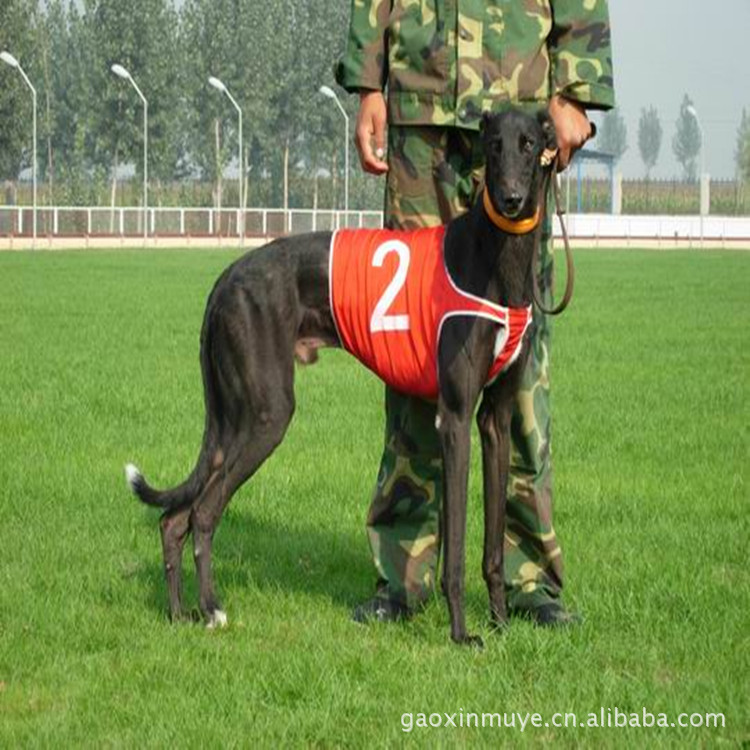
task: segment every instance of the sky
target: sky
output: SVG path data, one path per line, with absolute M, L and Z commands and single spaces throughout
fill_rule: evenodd
M 659 111 L 663 132 L 661 153 L 652 176 L 666 178 L 681 175 L 681 168 L 673 157 L 671 145 L 681 102 L 685 92 L 692 98 L 705 134 L 706 171 L 716 178 L 733 178 L 735 173 L 734 153 L 743 107 L 750 113 L 750 83 L 746 54 L 750 46 L 750 0 L 714 0 L 708 3 L 695 0 L 609 0 L 617 104 L 626 122 L 628 133 L 628 149 L 619 166 L 625 177 L 640 177 L 644 172 L 637 145 L 638 124 L 641 109 L 653 105 Z

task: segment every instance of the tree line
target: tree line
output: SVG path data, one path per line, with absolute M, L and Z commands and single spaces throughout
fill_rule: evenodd
M 143 108 L 133 88 L 110 71 L 113 64 L 123 64 L 141 88 L 149 103 L 149 183 L 157 201 L 161 185 L 190 178 L 211 182 L 214 205 L 237 200 L 237 114 L 228 99 L 208 84 L 209 76 L 219 77 L 244 110 L 244 174 L 248 202 L 270 205 L 342 205 L 344 121 L 334 103 L 319 94 L 320 86 L 333 84 L 333 67 L 346 42 L 350 0 L 275 0 L 270 4 L 251 0 L 186 0 L 178 7 L 173 0 L 44 0 L 1 0 L 0 5 L 0 48 L 10 51 L 20 62 L 38 90 L 38 173 L 49 203 L 89 203 L 92 186 L 107 185 L 114 201 L 125 165 L 135 165 L 137 178 L 142 176 Z M 16 70 L 0 63 L 0 180 L 14 182 L 31 163 L 31 97 Z M 381 204 L 382 183 L 365 179 L 353 168 L 352 203 Z M 353 117 L 358 101 L 344 95 L 341 102 Z M 303 190 L 298 181 L 301 170 L 308 177 Z
M 685 94 L 681 103 L 672 140 L 672 150 L 676 160 L 681 165 L 683 179 L 689 182 L 695 181 L 698 175 L 700 154 L 703 137 L 693 102 L 689 95 Z M 663 130 L 659 114 L 655 106 L 650 106 L 642 109 L 639 121 L 637 139 L 639 154 L 645 169 L 645 179 L 650 180 L 652 170 L 658 161 L 662 146 Z M 604 116 L 600 133 L 597 138 L 597 148 L 619 160 L 628 148 L 627 129 L 621 113 L 616 108 Z M 750 181 L 750 117 L 744 108 L 738 129 L 735 152 L 735 161 L 738 179 Z
M 0 47 L 17 57 L 37 88 L 39 109 L 38 168 L 46 204 L 135 203 L 140 199 L 135 185 L 123 185 L 123 165 L 135 165 L 136 177 L 142 177 L 142 108 L 133 89 L 110 72 L 114 62 L 126 66 L 149 100 L 149 179 L 154 202 L 210 202 L 216 206 L 237 204 L 240 170 L 244 178 L 246 205 L 340 207 L 343 203 L 343 121 L 335 105 L 318 93 L 322 84 L 332 85 L 334 61 L 343 53 L 351 0 L 185 0 L 178 7 L 173 0 L 1 0 L 0 5 Z M 17 72 L 0 63 L 0 178 L 13 188 L 20 172 L 30 167 L 31 100 Z M 685 95 L 677 118 L 672 148 L 687 180 L 695 180 L 702 138 L 689 96 Z M 664 133 L 656 107 L 642 109 L 638 131 L 638 147 L 648 178 L 659 157 Z M 604 117 L 596 148 L 620 158 L 627 148 L 627 133 L 622 115 L 616 110 Z M 351 207 L 371 208 L 382 204 L 382 182 L 353 169 L 351 175 Z M 207 84 L 210 75 L 222 79 L 244 111 L 244 164 L 237 164 L 237 117 L 227 98 Z M 744 111 L 737 138 L 736 158 L 739 175 L 750 180 L 750 118 Z M 354 120 L 357 98 L 342 96 L 342 103 Z M 198 180 L 211 188 L 187 191 L 183 186 Z

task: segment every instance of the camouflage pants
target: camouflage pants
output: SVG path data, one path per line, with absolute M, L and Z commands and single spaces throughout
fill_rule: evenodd
M 436 405 L 386 389 L 385 446 L 368 520 L 368 536 L 380 582 L 378 590 L 413 607 L 428 597 L 434 586 L 439 549 L 439 512 L 443 483 L 441 450 L 435 425 Z M 509 607 L 530 607 L 559 596 L 562 585 L 562 556 L 552 524 L 549 389 L 549 320 L 535 310 L 532 328 L 532 348 L 512 419 L 511 470 L 505 544 L 505 579 Z M 386 199 L 386 221 L 391 228 L 413 228 L 443 223 L 465 211 L 474 201 L 483 182 L 483 157 L 478 133 L 451 128 L 390 126 Z M 547 222 L 544 238 L 541 289 L 548 305 L 550 300 L 552 269 Z

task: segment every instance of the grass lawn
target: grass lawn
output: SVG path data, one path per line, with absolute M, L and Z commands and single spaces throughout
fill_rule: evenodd
M 298 410 L 284 444 L 234 499 L 217 533 L 214 558 L 217 585 L 231 625 L 221 632 L 168 623 L 156 512 L 139 505 L 126 490 L 121 468 L 132 459 L 156 485 L 172 485 L 185 478 L 196 457 L 204 421 L 197 341 L 205 300 L 215 278 L 236 253 L 221 251 L 1 253 L 0 272 L 0 745 L 213 746 L 283 745 L 384 746 L 405 740 L 422 745 L 512 745 L 551 741 L 567 746 L 719 745 L 747 747 L 750 740 L 750 599 L 748 491 L 750 336 L 750 254 L 726 252 L 578 251 L 578 286 L 572 308 L 554 324 L 553 377 L 556 526 L 566 556 L 566 602 L 586 616 L 583 627 L 548 633 L 516 620 L 503 636 L 489 632 L 481 574 L 481 482 L 476 438 L 469 500 L 467 620 L 486 639 L 483 653 L 451 645 L 446 607 L 437 596 L 424 613 L 405 625 L 362 627 L 349 621 L 350 609 L 372 591 L 373 579 L 364 526 L 382 443 L 382 387 L 343 352 L 325 352 L 318 366 L 297 371 Z M 724 728 L 554 728 L 553 714 L 575 713 L 579 724 L 643 711 L 676 724 L 680 715 L 724 713 Z M 469 713 L 521 714 L 526 728 L 474 727 Z M 186 602 L 196 603 L 191 556 L 187 553 Z M 440 729 L 418 728 L 418 714 L 429 714 Z M 454 715 L 458 728 L 446 727 L 444 714 Z M 526 714 L 541 716 L 534 728 Z

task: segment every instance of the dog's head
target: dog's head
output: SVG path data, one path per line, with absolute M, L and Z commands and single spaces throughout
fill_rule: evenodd
M 554 124 L 546 110 L 540 110 L 535 116 L 515 108 L 499 114 L 484 114 L 481 126 L 486 162 L 485 181 L 490 199 L 496 211 L 507 218 L 513 220 L 532 216 L 537 209 L 545 175 L 551 168 L 551 154 L 557 147 Z

